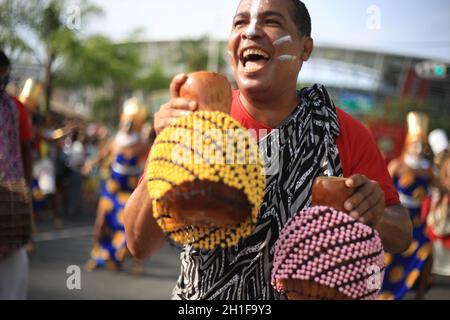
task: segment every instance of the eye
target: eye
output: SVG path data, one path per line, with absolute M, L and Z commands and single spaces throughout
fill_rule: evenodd
M 233 24 L 234 27 L 237 28 L 242 26 L 246 24 L 247 23 L 246 20 L 242 19 L 237 19 L 239 20 L 235 20 Z
M 272 19 L 265 19 L 264 22 L 264 24 L 272 26 L 281 26 L 281 23 L 279 21 Z

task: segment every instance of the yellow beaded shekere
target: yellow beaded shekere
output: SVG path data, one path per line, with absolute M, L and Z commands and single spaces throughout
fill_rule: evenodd
M 153 203 L 153 214 L 158 224 L 169 239 L 178 244 L 191 244 L 194 248 L 210 250 L 220 247 L 224 248 L 234 246 L 244 237 L 250 235 L 257 221 L 260 207 L 263 200 L 265 184 L 264 166 L 261 161 L 256 141 L 245 128 L 227 114 L 220 112 L 200 111 L 179 119 L 160 133 L 154 143 L 149 156 L 146 174 L 149 193 Z M 245 195 L 251 207 L 251 214 L 242 222 L 232 226 L 224 228 L 209 226 L 202 226 L 186 225 L 174 218 L 170 212 L 166 212 L 160 201 L 165 194 L 186 182 L 200 181 L 222 183 L 227 186 L 242 191 Z

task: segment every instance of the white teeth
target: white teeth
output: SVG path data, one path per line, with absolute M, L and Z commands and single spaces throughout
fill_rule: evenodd
M 265 58 L 265 59 L 269 59 L 270 57 L 267 53 L 262 50 L 258 49 L 246 49 L 243 53 L 243 57 L 246 58 L 250 55 L 259 55 Z

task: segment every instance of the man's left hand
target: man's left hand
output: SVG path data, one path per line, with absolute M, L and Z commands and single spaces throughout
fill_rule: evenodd
M 363 175 L 357 174 L 350 177 L 345 181 L 345 185 L 350 188 L 354 188 L 355 190 L 351 197 L 343 204 L 345 208 L 353 218 L 360 221 L 360 222 L 373 227 L 377 225 L 384 215 L 385 207 L 385 196 L 383 191 L 378 182 L 369 179 Z

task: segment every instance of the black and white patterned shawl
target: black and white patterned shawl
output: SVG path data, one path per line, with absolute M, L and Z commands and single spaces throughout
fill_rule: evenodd
M 342 168 L 335 139 L 340 135 L 336 109 L 325 88 L 318 85 L 298 91 L 300 98 L 300 104 L 282 124 L 259 142 L 262 154 L 266 161 L 266 169 L 268 173 L 264 200 L 260 210 L 260 215 L 256 228 L 252 235 L 242 240 L 236 247 L 223 250 L 219 249 L 208 253 L 197 251 L 187 245 L 181 255 L 181 273 L 176 286 L 173 291 L 172 299 L 245 299 L 249 300 L 262 299 L 284 299 L 271 286 L 271 272 L 276 240 L 288 219 L 304 208 L 310 205 L 311 185 L 316 176 L 342 176 Z

